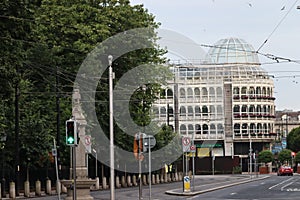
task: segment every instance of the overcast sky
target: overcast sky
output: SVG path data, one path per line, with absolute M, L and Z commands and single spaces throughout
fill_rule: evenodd
M 175 31 L 188 37 L 199 44 L 207 44 L 212 45 L 221 39 L 232 37 L 239 37 L 252 45 L 257 51 L 267 38 L 268 40 L 259 51 L 261 53 L 274 55 L 280 57 L 298 61 L 298 63 L 292 62 L 288 62 L 279 59 L 279 63 L 276 62 L 263 56 L 258 56 L 263 68 L 267 70 L 270 74 L 275 76 L 274 81 L 275 85 L 276 109 L 278 110 L 291 109 L 295 111 L 300 111 L 300 9 L 296 9 L 300 4 L 300 0 L 251 0 L 247 1 L 243 0 L 178 0 L 131 0 L 132 4 L 144 4 L 145 8 L 156 17 L 156 21 L 161 23 L 161 28 Z M 207 52 L 207 48 L 202 49 Z

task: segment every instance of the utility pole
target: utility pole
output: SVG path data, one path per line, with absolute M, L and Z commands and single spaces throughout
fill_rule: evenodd
M 57 116 L 55 117 L 57 117 L 56 121 L 57 119 L 56 127 L 57 131 L 56 129 L 56 136 L 57 148 L 56 152 L 57 156 L 56 156 L 57 158 L 58 166 L 60 166 L 60 156 L 59 152 L 60 142 L 60 97 L 58 88 L 59 86 L 59 81 L 58 70 L 58 66 L 56 66 L 56 108 Z M 59 177 L 59 172 L 58 174 L 58 179 Z
M 15 85 L 15 167 L 14 165 L 15 173 L 15 181 L 16 195 L 19 196 L 19 164 L 20 160 L 19 153 L 19 134 L 20 130 L 19 129 L 19 120 L 20 116 L 19 109 L 19 98 L 20 94 L 19 83 L 19 66 L 16 66 L 16 75 L 17 79 Z

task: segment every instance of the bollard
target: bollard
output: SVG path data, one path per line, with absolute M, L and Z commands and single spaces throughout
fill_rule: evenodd
M 65 185 L 61 184 L 61 193 L 67 193 L 67 187 Z
M 168 181 L 168 174 L 166 172 L 164 175 L 164 182 L 167 183 Z
M 56 190 L 57 194 L 61 194 L 61 190 L 62 186 L 61 188 L 61 182 L 57 180 L 56 183 Z
M 96 177 L 95 189 L 98 190 L 100 189 L 99 177 Z
M 50 196 L 51 192 L 51 180 L 47 178 L 46 183 L 46 194 L 49 194 Z
M 127 185 L 128 187 L 132 187 L 131 176 L 129 174 L 127 177 Z
M 30 197 L 30 182 L 29 181 L 25 181 L 24 184 L 24 196 L 26 197 Z
M 125 176 L 122 176 L 121 179 L 121 186 L 123 187 L 127 187 L 126 181 L 125 180 Z
M 107 189 L 107 184 L 106 177 L 103 177 L 102 179 L 102 183 L 103 189 Z
M 37 196 L 41 196 L 41 183 L 38 179 L 35 183 L 35 187 L 36 191 L 35 189 L 35 195 Z
M 179 172 L 178 176 L 178 180 L 181 181 L 183 180 L 183 176 L 182 172 Z
M 10 182 L 9 193 L 9 198 L 12 199 L 16 199 L 15 182 L 14 184 L 14 182 Z
M 147 175 L 143 174 L 142 179 L 142 181 L 143 185 L 147 185 Z
M 168 182 L 169 182 L 173 181 L 171 179 L 171 174 L 169 174 L 171 173 L 167 174 L 167 178 Z
M 156 184 L 155 178 L 155 174 L 152 174 L 152 184 Z
M 115 180 L 117 180 L 115 182 L 116 188 L 120 188 L 121 186 L 119 179 L 119 176 L 116 176 Z
M 175 181 L 176 181 L 180 180 L 178 178 L 178 172 L 175 172 Z
M 159 184 L 160 183 L 160 179 L 159 174 L 156 174 L 156 183 Z
M 133 175 L 133 185 L 136 186 L 137 186 L 137 182 L 136 177 L 137 176 Z

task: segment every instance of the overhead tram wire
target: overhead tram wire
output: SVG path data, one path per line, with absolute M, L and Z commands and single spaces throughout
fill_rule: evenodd
M 297 3 L 299 1 L 297 0 L 296 0 L 285 15 L 283 17 L 275 27 L 273 30 L 266 39 L 257 50 L 256 52 L 259 52 L 262 48 L 268 41 L 270 38 L 278 28 L 284 20 L 294 7 Z

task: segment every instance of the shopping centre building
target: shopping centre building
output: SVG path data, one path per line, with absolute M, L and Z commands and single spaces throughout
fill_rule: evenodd
M 238 156 L 243 159 L 247 159 L 251 148 L 254 152 L 258 152 L 264 149 L 271 149 L 271 144 L 274 140 L 276 135 L 274 129 L 275 120 L 274 89 L 273 81 L 266 71 L 262 68 L 257 55 L 253 47 L 242 39 L 234 38 L 229 38 L 220 40 L 210 48 L 205 59 L 198 63 L 174 63 L 170 64 L 174 77 L 166 87 L 165 92 L 154 105 L 153 109 L 155 120 L 162 124 L 167 124 L 173 127 L 175 131 L 179 133 L 183 136 L 188 136 L 193 139 L 197 148 L 196 156 L 200 157 L 209 156 Z

